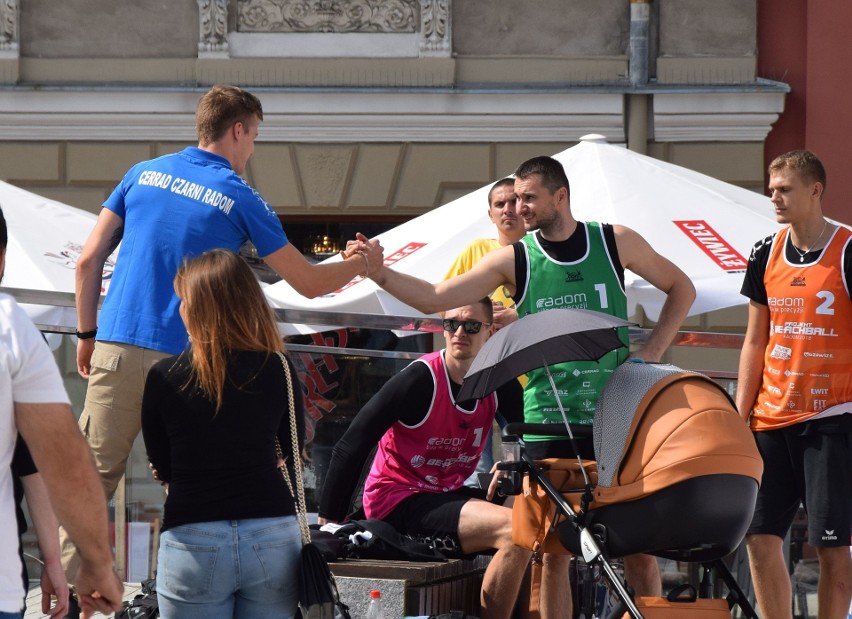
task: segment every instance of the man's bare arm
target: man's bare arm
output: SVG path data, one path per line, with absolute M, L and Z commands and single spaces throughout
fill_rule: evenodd
M 620 259 L 623 266 L 644 279 L 667 295 L 658 321 L 642 349 L 636 352 L 636 356 L 651 362 L 657 362 L 668 348 L 679 330 L 695 298 L 695 287 L 684 272 L 667 259 L 656 252 L 644 238 L 634 231 L 623 226 L 613 226 Z
M 21 403 L 15 402 L 15 422 L 31 452 L 34 461 L 45 483 L 55 514 L 79 550 L 82 562 L 77 582 L 77 590 L 81 604 L 85 608 L 98 610 L 107 614 L 118 610 L 121 606 L 123 587 L 114 570 L 108 531 L 108 520 L 106 500 L 102 484 L 96 471 L 90 450 L 78 428 L 71 410 L 67 404 L 55 403 Z
M 107 208 L 103 208 L 93 229 L 84 246 L 76 266 L 75 279 L 77 322 L 77 331 L 84 332 L 94 330 L 97 326 L 97 314 L 102 285 L 102 276 L 105 263 L 109 256 L 120 243 L 123 233 L 123 219 Z M 82 377 L 88 378 L 91 367 L 90 363 L 95 339 L 78 340 L 77 353 L 77 369 Z
M 514 251 L 510 245 L 488 253 L 467 272 L 435 284 L 430 283 L 424 280 L 383 267 L 370 276 L 377 284 L 398 299 L 424 313 L 429 314 L 470 304 L 490 295 L 498 286 L 505 286 L 511 294 L 515 290 Z
M 41 580 L 42 592 L 42 612 L 52 617 L 63 617 L 67 614 L 69 587 L 60 560 L 60 548 L 58 536 L 58 522 L 52 508 L 46 486 L 39 472 L 21 477 L 23 487 L 31 519 L 35 530 L 43 564 Z M 51 595 L 55 595 L 57 599 L 55 607 L 51 608 Z
M 769 312 L 767 306 L 751 301 L 749 305 L 748 323 L 745 338 L 739 361 L 736 401 L 737 408 L 744 419 L 748 420 L 756 400 L 762 381 L 762 376 L 764 368 L 764 358 L 769 336 Z
M 288 244 L 264 258 L 265 262 L 296 290 L 300 294 L 308 298 L 313 298 L 337 290 L 358 275 L 365 276 L 368 270 L 371 274 L 381 267 L 383 260 L 383 250 L 378 241 L 369 241 L 363 235 L 359 235 L 360 242 L 356 245 L 358 251 L 353 250 L 340 262 L 333 262 L 322 264 L 311 264 L 292 244 Z

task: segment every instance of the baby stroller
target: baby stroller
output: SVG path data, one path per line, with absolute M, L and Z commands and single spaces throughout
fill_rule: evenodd
M 611 617 L 682 616 L 703 605 L 709 612 L 700 616 L 727 616 L 736 604 L 745 617 L 758 617 L 721 559 L 738 547 L 750 522 L 763 465 L 750 432 L 725 391 L 706 376 L 664 364 L 625 363 L 616 369 L 599 399 L 591 435 L 597 462 L 555 459 L 535 462 L 522 449 L 518 461 L 499 463 L 501 492 L 516 495 L 513 517 L 514 543 L 540 552 L 573 552 L 601 569 L 618 603 Z M 689 600 L 690 604 L 664 600 L 634 598 L 609 561 L 640 552 L 679 561 L 698 562 L 705 566 L 705 578 L 700 586 L 702 598 L 710 597 L 710 568 L 724 582 L 729 592 L 726 600 Z M 523 447 L 522 434 L 558 435 L 557 424 L 511 424 L 504 429 L 504 440 L 518 441 Z M 670 614 L 653 610 L 653 606 L 674 606 Z M 573 436 L 565 427 L 561 433 Z

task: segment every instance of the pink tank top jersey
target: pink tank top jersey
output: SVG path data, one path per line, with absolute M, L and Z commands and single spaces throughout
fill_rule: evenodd
M 416 426 L 409 426 L 397 421 L 380 439 L 377 452 L 365 484 L 363 506 L 367 517 L 380 519 L 386 516 L 404 499 L 412 494 L 426 492 L 440 493 L 457 490 L 474 470 L 491 431 L 496 409 L 496 397 L 493 393 L 478 402 L 473 410 L 466 410 L 458 406 L 453 397 L 443 357 L 444 350 L 424 355 L 413 363 L 426 363 L 432 374 L 434 387 L 431 404 L 424 420 Z

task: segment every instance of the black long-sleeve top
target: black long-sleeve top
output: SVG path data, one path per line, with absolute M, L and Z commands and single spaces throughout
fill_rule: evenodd
M 292 445 L 286 381 L 279 355 L 260 352 L 234 352 L 230 354 L 222 407 L 216 413 L 214 403 L 193 386 L 186 388 L 189 375 L 189 353 L 164 359 L 153 366 L 147 378 L 142 404 L 142 429 L 148 457 L 162 481 L 169 483 L 169 492 L 165 503 L 163 529 L 190 523 L 284 516 L 295 514 L 294 501 L 276 465 L 275 439 L 277 435 L 292 474 Z M 296 373 L 290 364 L 300 450 L 304 440 L 304 422 L 302 396 Z
M 333 448 L 332 457 L 322 490 L 318 514 L 333 521 L 340 521 L 347 515 L 352 497 L 367 459 L 379 440 L 395 422 L 400 421 L 409 426 L 415 426 L 423 420 L 429 411 L 434 388 L 434 381 L 428 366 L 423 363 L 412 363 L 390 379 L 365 405 L 354 418 L 344 435 Z M 511 380 L 497 390 L 497 412 L 508 422 L 523 422 L 523 391 L 518 380 Z M 454 397 L 461 387 L 450 379 L 450 386 Z

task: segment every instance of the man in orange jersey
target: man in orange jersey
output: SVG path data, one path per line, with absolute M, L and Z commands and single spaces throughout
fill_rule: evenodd
M 852 530 L 852 376 L 848 367 L 852 346 L 852 231 L 825 220 L 820 203 L 827 183 L 823 164 L 809 151 L 794 151 L 777 157 L 769 166 L 769 188 L 778 222 L 788 226 L 754 245 L 741 292 L 750 299 L 748 326 L 739 366 L 737 404 L 741 414 L 749 420 L 764 462 L 764 473 L 753 519 L 746 540 L 757 601 L 764 617 L 779 618 L 792 617 L 792 590 L 783 550 L 783 540 L 801 503 L 808 510 L 808 542 L 816 548 L 820 569 L 818 600 L 820 618 L 846 618 L 852 597 L 852 562 L 849 547 Z

